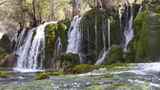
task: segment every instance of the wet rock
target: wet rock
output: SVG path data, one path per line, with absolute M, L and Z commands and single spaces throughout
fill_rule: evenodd
M 53 67 L 54 65 L 54 68 L 52 69 L 56 70 L 60 70 L 65 71 L 69 69 L 69 67 L 71 67 L 80 63 L 79 55 L 75 54 L 67 53 L 69 54 L 65 54 L 61 55 L 55 59 Z
M 8 35 L 6 33 L 5 36 L 4 34 L 0 40 L 0 48 L 4 49 L 6 52 L 11 52 L 12 51 L 11 48 L 12 43 L 11 40 L 10 40 Z
M 9 54 L 7 55 L 6 55 L 4 59 L 0 60 L 0 66 L 3 67 L 12 67 L 10 68 L 15 67 L 16 61 L 17 58 L 15 54 Z

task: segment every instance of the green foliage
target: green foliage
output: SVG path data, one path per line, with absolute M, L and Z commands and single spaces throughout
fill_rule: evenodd
M 64 74 L 64 72 L 59 71 L 57 72 L 47 72 L 49 76 L 63 76 Z
M 86 73 L 91 71 L 97 68 L 98 68 L 98 67 L 94 65 L 84 64 L 81 64 L 77 65 L 73 67 L 72 68 L 72 72 L 76 74 L 82 73 Z
M 51 72 L 40 72 L 36 73 L 35 78 L 37 80 L 47 79 L 51 76 L 63 76 L 64 74 L 64 72 L 58 71 L 59 72 L 55 72 L 49 71 Z
M 58 24 L 58 28 L 57 28 L 59 35 L 61 39 L 61 42 L 64 50 L 65 49 L 67 48 L 67 44 L 68 38 L 67 40 L 68 30 L 69 26 L 66 25 L 69 23 L 65 24 L 65 22 L 59 22 Z
M 56 58 L 54 63 L 56 67 L 56 68 L 60 68 L 61 70 L 66 72 L 67 73 L 71 72 L 70 71 L 69 69 L 75 65 L 79 64 L 79 62 L 80 60 L 78 55 L 77 54 L 73 54 L 69 53 L 70 54 L 63 54 L 59 56 Z M 57 64 L 57 65 L 56 66 L 56 64 Z
M 135 28 L 135 37 L 133 45 L 133 47 L 136 53 L 136 58 L 144 58 L 148 57 L 149 53 L 149 45 L 148 47 L 149 43 L 149 34 L 148 25 L 149 27 L 148 22 L 149 22 L 148 19 L 149 12 L 148 11 L 144 11 L 142 12 L 136 17 L 135 22 L 135 26 L 134 24 Z
M 110 49 L 109 55 L 107 59 L 107 64 L 111 64 L 116 63 L 124 62 L 123 55 L 123 49 L 121 47 L 115 46 L 116 47 L 112 46 L 111 51 Z
M 46 59 L 44 63 L 45 63 L 45 66 L 49 66 L 51 63 L 51 59 L 52 59 L 55 47 L 55 43 L 57 38 L 57 28 L 58 28 L 57 24 L 48 24 L 50 25 L 46 26 L 45 33 L 45 56 L 46 54 L 45 59 Z
M 41 73 L 37 73 L 35 77 L 36 80 L 40 80 L 49 78 L 49 75 L 47 73 L 43 72 Z
M 5 71 L 0 71 L 0 78 L 6 78 L 10 76 L 10 73 L 9 73 Z
M 56 52 L 57 48 L 56 47 L 56 42 L 58 38 L 60 38 L 60 42 L 62 43 L 61 51 L 64 51 L 66 49 L 67 45 L 67 31 L 68 27 L 64 24 L 65 23 L 61 21 L 55 24 L 50 24 L 47 26 L 46 27 L 45 32 L 45 36 L 46 40 L 45 38 L 46 43 L 44 44 L 46 44 L 45 47 L 45 54 L 46 56 L 45 60 L 46 58 L 45 62 L 45 66 L 48 67 L 48 66 L 51 67 L 48 65 L 51 65 L 53 57 L 55 58 L 60 57 L 55 55 L 57 55 Z

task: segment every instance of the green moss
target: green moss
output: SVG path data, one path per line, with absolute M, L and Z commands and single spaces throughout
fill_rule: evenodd
M 148 33 L 149 35 L 148 26 L 148 15 L 149 15 L 147 11 L 141 13 L 136 17 L 135 22 L 135 28 L 136 34 L 137 36 L 135 44 L 134 42 L 134 47 L 136 50 L 136 57 L 140 58 L 144 58 L 148 56 L 149 52 L 149 45 L 148 47 L 149 43 L 148 42 L 149 38 L 148 35 L 149 37 Z
M 55 51 L 56 51 L 57 47 L 56 49 L 56 42 L 59 37 L 60 39 L 62 44 L 61 51 L 65 51 L 65 50 L 67 46 L 67 32 L 68 28 L 64 21 L 61 21 L 55 24 L 50 24 L 46 26 L 45 33 L 45 43 L 46 41 L 45 45 L 46 43 L 45 48 L 45 53 L 46 57 L 45 55 L 46 60 L 44 61 L 46 61 L 45 64 L 46 68 L 51 66 L 48 65 L 51 65 L 52 61 L 50 61 L 54 58 L 53 57 L 55 58 L 58 57 Z
M 80 30 L 82 34 L 83 34 L 85 39 L 83 39 L 82 44 L 83 42 L 83 47 L 84 47 L 82 51 L 86 56 L 87 57 L 83 57 L 87 60 L 84 60 L 88 62 L 85 62 L 91 64 L 95 62 L 98 57 L 98 55 L 101 51 L 103 48 L 104 43 L 103 45 L 102 32 L 102 25 L 106 25 L 106 26 L 103 26 L 103 28 L 107 26 L 107 21 L 107 20 L 109 17 L 109 15 L 105 12 L 98 9 L 93 9 L 89 11 L 85 13 L 85 14 L 82 18 L 80 22 Z
M 6 78 L 10 76 L 10 73 L 5 71 L 0 71 L 0 78 Z
M 110 51 L 109 54 L 107 61 L 107 64 L 111 64 L 116 63 L 124 62 L 123 55 L 123 49 L 121 47 L 113 46 Z
M 60 39 L 61 37 L 61 41 L 63 48 L 64 51 L 67 47 L 67 42 L 68 44 L 67 40 L 68 42 L 68 35 L 67 37 L 68 33 L 68 28 L 70 27 L 66 27 L 68 26 L 64 24 L 64 21 L 63 23 L 61 22 L 59 23 L 58 24 L 58 32 Z
M 63 76 L 64 74 L 64 72 L 59 71 L 57 72 L 47 72 L 49 76 Z
M 4 59 L 7 54 L 6 52 L 0 49 L 0 60 Z
M 55 67 L 58 68 L 62 69 L 60 70 L 67 72 L 65 73 L 69 73 L 72 66 L 73 67 L 75 65 L 79 64 L 80 61 L 79 56 L 80 55 L 74 54 L 68 53 L 70 54 L 63 54 L 58 57 L 54 60 L 57 60 L 53 63 L 55 63 Z M 56 66 L 56 64 L 57 64 L 57 65 Z
M 129 46 L 129 52 L 126 53 L 126 59 L 125 57 L 126 62 L 141 62 L 146 61 L 146 58 L 149 58 L 150 54 L 150 50 L 149 41 L 150 36 L 149 21 L 149 12 L 150 11 L 146 10 L 142 12 L 137 15 L 134 21 L 134 28 L 135 32 L 134 30 L 135 35 L 133 40 L 132 41 Z
M 51 71 L 47 72 L 40 72 L 36 73 L 35 78 L 36 80 L 40 80 L 49 78 L 51 76 L 63 76 L 64 74 L 65 73 L 61 71 L 53 72 L 55 71 Z
M 84 64 L 79 64 L 81 65 L 77 65 L 72 68 L 72 72 L 76 74 L 79 73 L 84 73 L 89 72 L 97 68 L 98 67 L 94 65 Z
M 58 28 L 57 24 L 50 24 L 46 26 L 45 33 L 45 56 L 46 54 L 45 59 L 47 60 L 44 60 L 45 62 L 44 61 L 45 65 L 46 69 L 48 66 L 51 67 L 49 66 L 51 63 L 51 59 L 52 59 L 55 47 L 55 43 L 57 38 L 57 28 Z
M 67 30 L 67 26 L 65 24 L 61 23 L 59 23 L 58 26 L 58 30 Z
M 107 35 L 108 19 L 110 19 L 111 31 L 111 44 L 114 44 L 119 45 L 121 42 L 121 33 L 120 26 L 119 22 L 120 22 L 118 17 L 118 13 L 114 11 L 107 12 L 99 9 L 94 9 L 94 8 L 84 14 L 82 18 L 80 24 L 80 30 L 83 35 L 82 39 L 83 37 L 84 39 L 82 41 L 83 46 L 82 53 L 86 55 L 87 56 L 83 58 L 86 59 L 83 61 L 89 61 L 85 63 L 87 63 L 91 64 L 95 63 L 99 56 L 99 53 L 101 53 L 103 49 L 104 45 L 104 40 L 103 35 L 105 34 L 106 38 L 105 36 L 106 42 L 105 46 L 106 48 L 108 44 L 107 39 L 108 38 Z
M 43 72 L 41 73 L 37 73 L 35 77 L 36 80 L 40 80 L 49 78 L 49 75 L 47 73 Z

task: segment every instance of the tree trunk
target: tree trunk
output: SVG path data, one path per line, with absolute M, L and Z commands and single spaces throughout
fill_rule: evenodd
M 33 16 L 33 20 L 32 25 L 33 27 L 37 26 L 37 22 L 36 13 L 36 5 L 35 7 L 36 3 L 36 0 L 32 0 L 32 4 Z
M 73 9 L 72 13 L 73 11 L 72 15 L 75 16 L 80 14 L 80 0 L 72 0 L 72 5 Z

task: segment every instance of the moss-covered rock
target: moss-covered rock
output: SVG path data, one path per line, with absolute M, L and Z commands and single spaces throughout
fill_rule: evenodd
M 0 78 L 6 78 L 10 76 L 11 74 L 8 72 L 4 71 L 0 71 Z
M 51 62 L 52 64 L 51 59 L 52 59 L 54 54 L 52 53 L 54 53 L 55 45 L 56 40 L 57 36 L 56 34 L 58 26 L 57 28 L 57 24 L 48 24 L 50 25 L 46 26 L 45 35 L 45 56 L 46 54 L 45 58 L 46 60 L 44 61 L 47 61 L 43 63 L 45 63 L 45 66 L 46 68 L 51 67 Z
M 129 51 L 126 55 L 126 59 L 134 62 L 146 62 L 158 60 L 160 53 L 159 55 L 160 46 L 159 42 L 160 38 L 159 39 L 160 31 L 160 26 L 159 28 L 160 21 L 160 17 L 157 10 L 159 9 L 156 8 L 152 8 L 156 6 L 155 4 L 155 6 L 147 7 L 141 12 L 138 14 L 134 21 L 134 28 L 135 36 L 131 43 L 130 43 L 129 47 Z M 134 58 L 135 60 L 132 59 Z
M 86 64 L 78 64 L 80 65 L 76 65 L 72 67 L 71 72 L 75 74 L 84 73 L 86 73 L 98 68 L 98 66 Z
M 68 53 L 70 54 L 66 54 L 60 55 L 60 56 L 56 58 L 54 63 L 56 63 L 54 65 L 54 69 L 57 70 L 68 71 L 68 67 L 69 68 L 80 63 L 79 55 L 75 54 Z
M 47 72 L 49 76 L 63 76 L 64 74 L 64 72 L 60 71 L 56 71 L 58 72 Z
M 122 48 L 119 46 L 112 46 L 109 52 L 107 60 L 106 59 L 107 64 L 121 63 L 124 62 L 123 55 L 123 48 Z
M 114 11 L 107 12 L 109 11 L 104 11 L 100 9 L 93 9 L 85 13 L 85 14 L 82 18 L 80 24 L 80 30 L 82 35 L 81 40 L 81 44 L 82 48 L 80 48 L 80 52 L 81 52 L 83 56 L 82 57 L 83 62 L 81 63 L 87 63 L 91 64 L 95 63 L 98 58 L 100 53 L 101 53 L 104 48 L 104 47 L 108 47 L 107 40 L 108 40 L 107 33 L 108 33 L 107 30 L 109 26 L 108 25 L 108 20 L 110 20 L 111 34 L 111 43 L 114 44 L 120 44 L 121 40 L 121 35 L 120 26 L 119 22 L 118 13 L 113 10 Z
M 149 53 L 149 32 L 148 27 L 149 29 L 148 24 L 149 21 L 148 20 L 149 13 L 148 11 L 145 11 L 141 13 L 136 17 L 135 22 L 135 36 L 136 34 L 135 39 L 134 48 L 136 52 L 136 58 L 143 58 L 148 57 Z
M 67 45 L 67 37 L 66 39 L 67 35 L 67 33 L 66 29 L 67 31 L 67 26 L 61 22 L 54 24 L 50 24 L 46 26 L 45 33 L 45 59 L 44 64 L 45 62 L 45 68 L 49 68 L 53 67 L 54 61 L 53 63 L 53 59 L 57 58 L 62 52 L 64 52 Z M 58 43 L 61 43 L 62 44 L 60 48 L 57 47 Z
M 0 67 L 6 67 L 11 68 L 15 67 L 17 59 L 16 55 L 12 53 L 13 54 L 6 54 L 5 57 L 0 60 Z
M 64 74 L 64 72 L 58 71 L 56 72 L 52 71 L 46 72 L 48 71 L 44 72 L 40 72 L 36 73 L 35 78 L 37 80 L 47 79 L 51 76 L 63 76 Z

